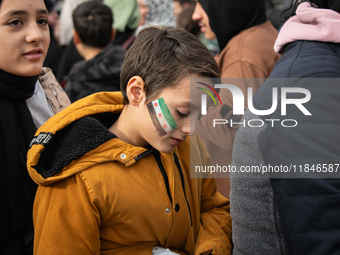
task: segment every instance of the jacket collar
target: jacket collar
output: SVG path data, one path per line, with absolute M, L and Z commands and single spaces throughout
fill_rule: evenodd
M 66 178 L 84 170 L 94 165 L 110 161 L 118 161 L 128 166 L 134 164 L 137 160 L 139 155 L 148 150 L 147 149 L 131 145 L 120 140 L 95 118 L 97 115 L 104 114 L 118 115 L 123 110 L 123 98 L 121 92 L 101 92 L 82 99 L 74 103 L 61 112 L 51 118 L 42 126 L 38 129 L 28 152 L 28 170 L 33 180 L 40 185 L 48 185 L 59 180 Z

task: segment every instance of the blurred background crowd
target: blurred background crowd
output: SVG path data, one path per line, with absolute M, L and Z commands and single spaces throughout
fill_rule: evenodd
M 116 35 L 112 43 L 118 45 L 127 50 L 140 30 L 147 26 L 158 25 L 164 26 L 170 28 L 181 28 L 199 37 L 202 42 L 215 57 L 220 51 L 217 40 L 210 40 L 206 39 L 201 31 L 198 21 L 191 20 L 195 7 L 195 0 L 189 0 L 102 0 L 101 2 L 106 5 L 112 10 L 114 18 L 113 26 L 116 30 Z M 49 18 L 51 41 L 49 51 L 44 66 L 50 67 L 60 83 L 64 88 L 71 70 L 74 64 L 85 59 L 77 51 L 73 41 L 73 27 L 72 14 L 78 5 L 89 0 L 46 0 L 47 7 L 50 13 Z M 266 0 L 266 5 L 267 17 L 271 22 L 275 28 L 279 30 L 283 22 L 280 16 L 281 12 L 289 7 L 291 0 Z

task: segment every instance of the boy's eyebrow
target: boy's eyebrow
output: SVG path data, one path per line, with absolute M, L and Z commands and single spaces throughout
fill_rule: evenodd
M 190 107 L 190 101 L 181 101 L 183 102 L 179 102 L 178 106 L 183 107 L 191 108 Z
M 6 17 L 17 16 L 24 15 L 28 15 L 28 12 L 24 10 L 14 10 L 16 11 L 12 11 L 5 14 Z M 47 10 L 45 9 L 40 9 L 42 10 L 38 10 L 37 13 L 38 15 L 45 14 L 49 14 Z

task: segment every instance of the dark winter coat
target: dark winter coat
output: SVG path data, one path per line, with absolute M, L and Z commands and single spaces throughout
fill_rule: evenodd
M 82 61 L 77 63 L 73 66 L 67 79 L 66 78 L 65 90 L 72 102 L 97 92 L 106 91 L 120 91 L 120 73 L 126 51 L 119 46 L 109 44 L 109 46 L 93 58 L 87 61 Z

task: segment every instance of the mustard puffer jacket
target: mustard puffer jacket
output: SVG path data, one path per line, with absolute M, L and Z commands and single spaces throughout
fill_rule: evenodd
M 192 165 L 210 165 L 211 161 L 199 137 L 195 135 L 185 140 L 170 153 L 161 153 L 155 150 L 137 147 L 120 140 L 107 129 L 119 115 L 124 107 L 121 92 L 103 92 L 81 99 L 50 119 L 39 128 L 28 152 L 28 170 L 31 177 L 39 186 L 35 200 L 33 216 L 35 232 L 34 253 L 39 255 L 58 254 L 69 255 L 104 254 L 152 254 L 153 246 L 161 246 L 182 254 L 231 254 L 231 220 L 229 212 L 229 201 L 217 192 L 214 178 L 190 178 L 190 158 Z

